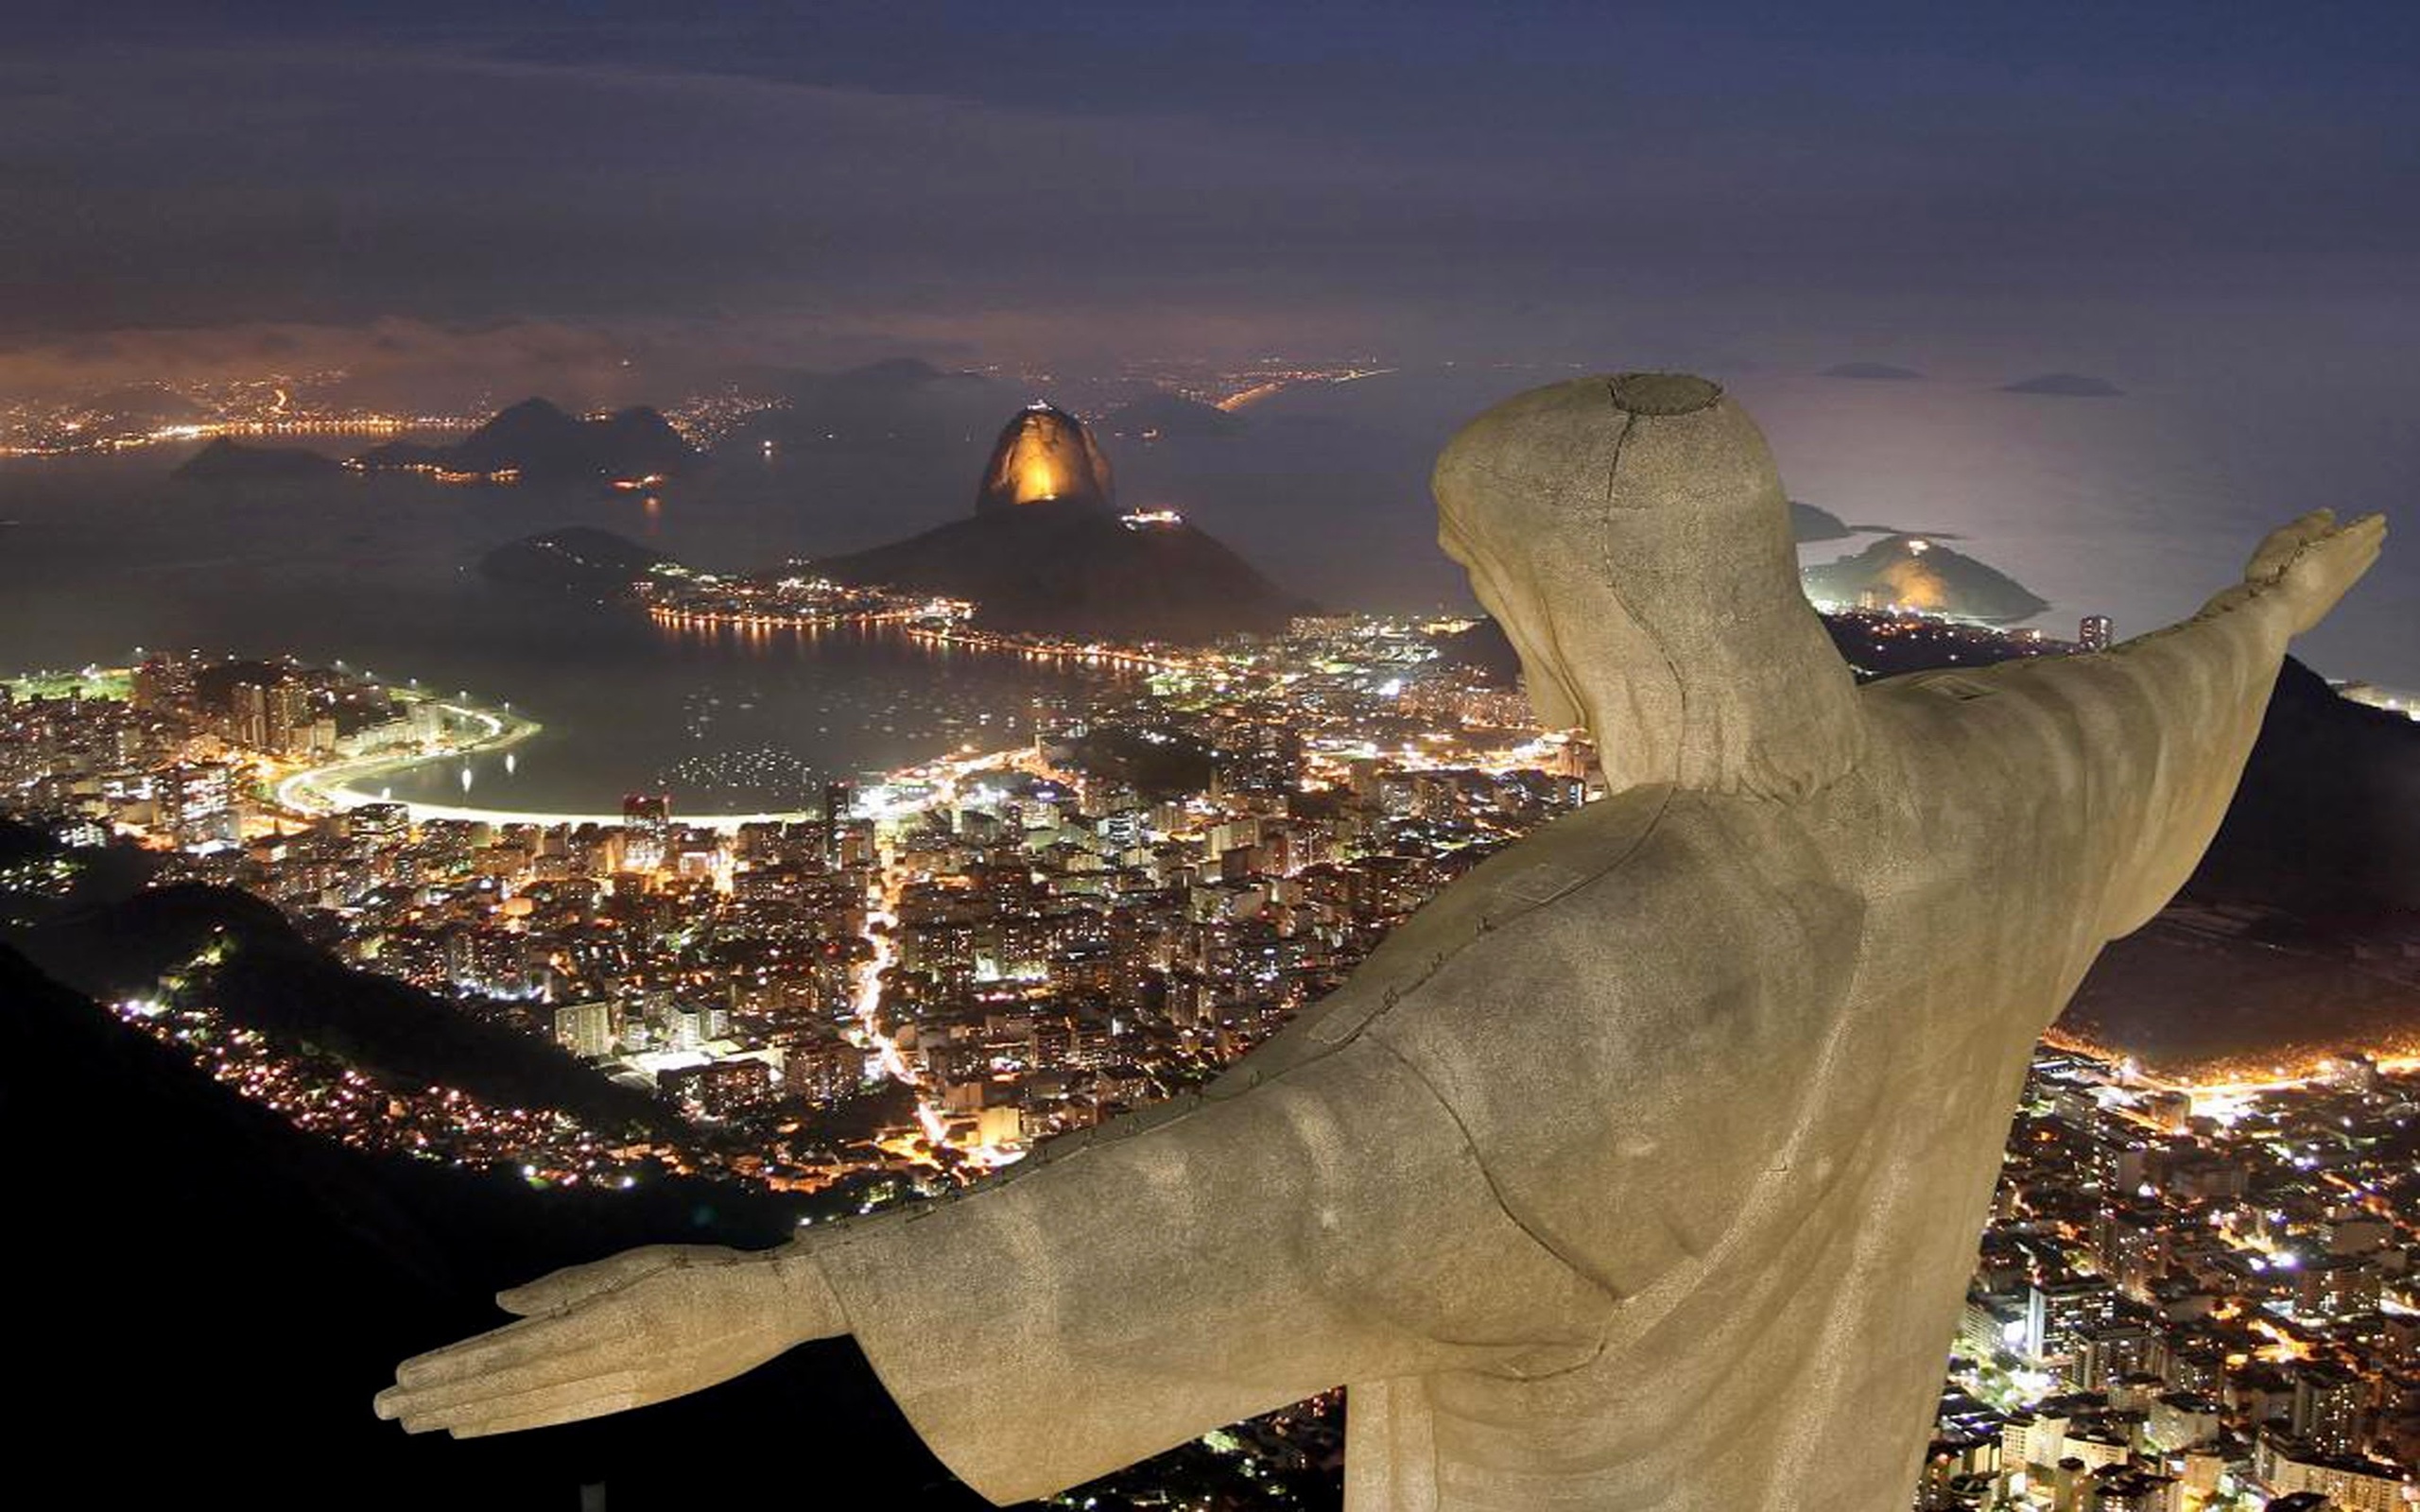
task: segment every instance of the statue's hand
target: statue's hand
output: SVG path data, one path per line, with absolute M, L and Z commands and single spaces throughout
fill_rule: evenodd
M 558 1272 L 499 1295 L 498 1303 L 522 1320 L 402 1364 L 394 1386 L 377 1396 L 376 1412 L 416 1433 L 442 1430 L 466 1437 L 570 1421 L 665 1400 L 735 1376 L 804 1341 L 846 1332 L 846 1319 L 810 1255 L 795 1246 L 755 1253 L 708 1246 L 650 1246 Z
M 2282 594 L 2290 605 L 2294 634 L 2315 627 L 2377 558 L 2385 533 L 2384 517 L 2374 513 L 2340 527 L 2329 510 L 2309 513 L 2272 533 L 2256 550 L 2245 572 L 2245 588 L 2256 595 Z

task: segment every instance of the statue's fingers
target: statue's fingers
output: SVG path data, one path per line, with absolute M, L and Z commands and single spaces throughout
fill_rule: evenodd
M 2361 517 L 2344 528 L 2344 534 L 2356 540 L 2365 559 L 2373 560 L 2380 554 L 2387 532 L 2385 516 L 2379 512 Z
M 2247 578 L 2273 577 L 2284 570 L 2297 553 L 2311 541 L 2327 534 L 2334 526 L 2333 510 L 2323 508 L 2308 513 L 2271 532 L 2256 550 L 2246 571 Z
M 2270 531 L 2256 546 L 2246 569 L 2247 578 L 2273 577 L 2285 569 L 2295 556 L 2314 541 L 2325 537 L 2334 526 L 2332 511 L 2323 509 L 2309 512 Z
M 415 1385 L 398 1383 L 378 1394 L 372 1404 L 380 1418 L 413 1420 L 438 1411 L 544 1387 L 593 1380 L 629 1365 L 629 1350 L 616 1345 L 603 1345 L 533 1360 L 503 1370 Z
M 2333 530 L 2311 545 L 2313 553 L 2325 556 L 2327 573 L 2343 587 L 2360 578 L 2381 553 L 2386 529 L 2383 515 L 2370 514 Z
M 457 1439 L 485 1436 L 566 1423 L 624 1411 L 648 1404 L 650 1400 L 635 1392 L 625 1391 L 548 1406 L 544 1410 L 466 1424 L 449 1430 Z
M 567 1267 L 497 1294 L 496 1302 L 506 1311 L 524 1317 L 560 1311 L 600 1293 L 614 1289 L 682 1261 L 710 1252 L 706 1246 L 652 1246 L 629 1250 L 597 1262 Z
M 553 1320 L 549 1318 L 518 1320 L 447 1347 L 406 1359 L 396 1368 L 397 1384 L 411 1387 L 467 1378 L 480 1372 L 475 1362 L 493 1354 L 500 1344 Z
M 418 1387 L 483 1375 L 630 1336 L 634 1320 L 628 1310 L 596 1302 L 582 1308 L 518 1321 L 443 1349 L 406 1361 L 397 1368 L 397 1383 L 406 1387 Z
M 635 1371 L 618 1370 L 417 1414 L 404 1420 L 407 1431 L 417 1434 L 442 1430 L 464 1437 L 478 1432 L 505 1432 L 514 1428 L 542 1426 L 640 1404 L 642 1388 Z

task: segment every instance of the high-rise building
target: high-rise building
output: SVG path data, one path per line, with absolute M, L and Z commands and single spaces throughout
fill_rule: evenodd
M 314 720 L 308 688 L 299 680 L 289 678 L 281 679 L 265 692 L 265 732 L 268 747 L 284 753 L 305 751 L 311 746 Z
M 2029 1289 L 2026 1326 L 2026 1352 L 2035 1360 L 2063 1362 L 2072 1359 L 2083 1337 L 2113 1320 L 2117 1292 L 2108 1280 L 2097 1278 L 2074 1278 L 2032 1286 Z
M 785 1085 L 795 1094 L 815 1102 L 834 1102 L 854 1094 L 869 1077 L 869 1057 L 865 1050 L 836 1040 L 790 1048 L 785 1061 Z
M 2085 1331 L 2076 1339 L 2067 1369 L 2068 1380 L 2082 1390 L 2107 1392 L 2129 1377 L 2147 1376 L 2166 1379 L 2169 1350 L 2165 1339 L 2152 1328 L 2139 1324 L 2115 1322 Z
M 668 855 L 671 826 L 670 796 L 665 793 L 627 794 L 622 803 L 625 832 L 624 867 L 632 871 L 653 871 L 665 866 Z
M 843 843 L 854 797 L 851 785 L 843 781 L 825 784 L 822 803 L 825 831 L 825 858 L 827 865 L 838 867 L 841 863 Z
M 247 680 L 234 683 L 230 694 L 230 736 L 233 743 L 254 750 L 268 749 L 271 746 L 268 699 L 269 688 L 266 684 Z
M 2308 1366 L 2296 1370 L 2290 1424 L 2294 1436 L 2323 1453 L 2339 1458 L 2359 1454 L 2362 1447 L 2367 1387 L 2359 1377 L 2322 1366 Z
M 219 764 L 178 764 L 163 774 L 157 799 L 161 816 L 174 843 L 182 850 L 212 849 L 235 842 L 239 835 L 231 768 Z
M 583 1059 L 598 1059 L 612 1055 L 616 1047 L 620 1029 L 620 1013 L 617 1004 L 602 1000 L 557 1005 L 551 1021 L 555 1041 Z
M 2080 624 L 2079 643 L 2085 652 L 2098 652 L 2107 650 L 2113 643 L 2113 622 L 2109 615 L 2097 613 L 2083 616 Z
M 2139 1301 L 2149 1301 L 2152 1286 L 2166 1273 L 2168 1223 L 2166 1211 L 2150 1203 L 2125 1202 L 2101 1210 L 2093 1226 L 2096 1259 L 2100 1274 L 2114 1281 L 2120 1290 Z
M 191 667 L 183 662 L 164 656 L 153 656 L 141 663 L 134 671 L 130 696 L 131 708 L 143 713 L 156 713 L 175 709 L 189 699 L 193 687 Z

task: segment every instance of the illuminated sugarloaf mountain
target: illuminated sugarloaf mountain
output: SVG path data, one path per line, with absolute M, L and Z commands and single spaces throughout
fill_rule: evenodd
M 1046 403 L 1035 402 L 1018 413 L 1003 429 L 985 470 L 977 503 L 977 514 L 1053 501 L 1081 502 L 1106 509 L 1114 504 L 1115 492 L 1109 463 L 1082 421 Z
M 1115 639 L 1201 642 L 1228 633 L 1272 630 L 1311 606 L 1284 594 L 1233 551 L 1168 509 L 1118 512 L 1108 459 L 1080 419 L 1039 402 L 1021 410 L 1004 428 L 980 478 L 975 513 L 897 542 L 817 563 L 838 580 L 939 593 L 975 602 L 977 622 L 991 628 Z

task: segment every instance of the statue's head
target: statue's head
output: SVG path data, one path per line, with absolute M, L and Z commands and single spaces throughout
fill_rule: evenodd
M 1787 500 L 1768 448 L 1754 422 L 1712 382 L 1681 373 L 1627 373 L 1571 380 L 1515 395 L 1464 425 L 1441 455 L 1434 475 L 1442 547 L 1469 571 L 1475 592 L 1518 650 L 1532 705 L 1548 727 L 1587 727 L 1614 788 L 1651 782 L 1789 798 L 1822 786 L 1855 759 L 1861 738 L 1851 677 L 1801 591 Z

